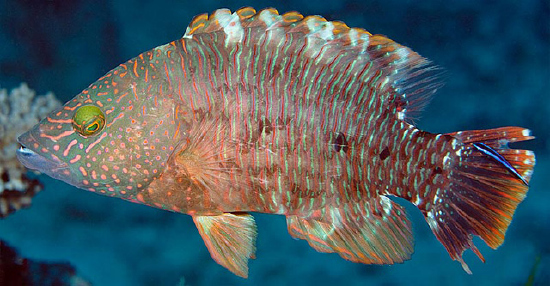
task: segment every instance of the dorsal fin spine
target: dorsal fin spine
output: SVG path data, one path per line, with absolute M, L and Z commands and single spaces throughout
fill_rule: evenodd
M 304 38 L 305 46 L 299 47 L 295 56 L 306 56 L 311 65 L 328 64 L 338 60 L 350 61 L 355 66 L 373 64 L 377 70 L 376 74 L 362 74 L 368 78 L 356 77 L 356 80 L 361 80 L 385 89 L 394 89 L 389 94 L 395 94 L 401 97 L 397 118 L 401 120 L 406 120 L 406 114 L 420 110 L 427 100 L 441 85 L 437 80 L 438 70 L 425 59 L 411 50 L 382 35 L 373 35 L 363 29 L 357 28 L 350 28 L 342 22 L 334 21 L 329 21 L 319 16 L 310 16 L 304 17 L 296 12 L 290 12 L 280 15 L 277 10 L 270 8 L 257 12 L 249 6 L 231 13 L 228 9 L 217 10 L 209 16 L 205 14 L 195 17 L 188 27 L 184 38 L 191 38 L 195 35 L 222 31 L 225 35 L 225 47 L 234 46 L 244 41 L 245 37 L 244 33 L 256 33 L 256 37 L 263 37 L 264 48 L 273 44 L 273 39 L 295 35 Z
M 270 27 L 277 23 L 279 19 L 278 11 L 274 9 L 265 9 L 259 12 L 259 19 L 263 22 L 265 23 L 266 27 Z

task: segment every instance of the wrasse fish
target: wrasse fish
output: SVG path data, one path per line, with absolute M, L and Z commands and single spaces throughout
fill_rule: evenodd
M 472 241 L 472 235 L 480 236 L 492 249 L 501 245 L 517 205 L 525 198 L 535 161 L 534 152 L 507 148 L 507 143 L 533 139 L 529 130 L 517 127 L 435 134 L 417 130 L 406 115 L 420 108 L 438 87 L 437 69 L 417 53 L 385 37 L 316 16 L 304 17 L 295 11 L 280 15 L 272 8 L 258 12 L 248 7 L 232 13 L 225 8 L 195 17 L 182 38 L 143 53 L 110 71 L 18 139 L 22 146 L 17 155 L 24 165 L 83 189 L 167 210 L 191 215 L 213 259 L 237 275 L 248 277 L 248 258 L 255 258 L 256 223 L 249 211 L 285 215 L 291 237 L 307 240 L 318 252 L 335 252 L 347 260 L 369 264 L 393 264 L 409 259 L 413 251 L 411 224 L 403 207 L 388 198 L 392 196 L 407 199 L 421 210 L 433 232 L 454 260 L 459 261 L 466 272 L 471 273 L 461 254 L 469 248 L 484 260 Z

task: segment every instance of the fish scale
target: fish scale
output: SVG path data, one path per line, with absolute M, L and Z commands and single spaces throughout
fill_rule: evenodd
M 413 251 L 412 229 L 403 207 L 388 198 L 393 195 L 411 201 L 424 215 L 431 229 L 453 259 L 460 262 L 465 271 L 471 273 L 461 254 L 469 248 L 484 260 L 472 241 L 472 235 L 478 235 L 493 249 L 501 244 L 516 207 L 525 197 L 535 161 L 533 151 L 508 149 L 507 143 L 532 139 L 528 129 L 516 127 L 434 134 L 418 130 L 406 115 L 419 110 L 440 85 L 437 80 L 438 69 L 413 51 L 385 37 L 316 16 L 303 17 L 295 11 L 280 15 L 273 9 L 258 11 L 247 6 L 233 13 L 225 9 L 195 17 L 182 38 L 148 51 L 115 68 L 18 139 L 22 146 L 18 158 L 27 166 L 84 189 L 167 210 L 191 215 L 213 259 L 239 276 L 248 276 L 248 259 L 254 257 L 256 232 L 255 219 L 247 212 L 259 212 L 286 215 L 289 234 L 295 238 L 305 240 L 319 252 L 334 252 L 351 261 L 372 264 L 393 264 L 409 259 Z

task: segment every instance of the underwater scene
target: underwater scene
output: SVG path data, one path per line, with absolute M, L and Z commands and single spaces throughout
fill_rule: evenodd
M 393 0 L 375 1 L 282 1 L 94 0 L 0 0 L 0 286 L 23 285 L 422 285 L 550 285 L 550 169 L 550 0 L 420 1 Z M 329 21 L 340 21 L 352 28 L 362 28 L 373 35 L 381 34 L 428 59 L 437 69 L 437 79 L 422 75 L 418 100 L 428 101 L 429 89 L 438 89 L 423 109 L 406 119 L 424 132 L 440 133 L 514 126 L 530 129 L 535 139 L 510 144 L 511 148 L 534 151 L 536 161 L 531 178 L 532 154 L 527 152 L 522 162 L 508 163 L 509 155 L 496 147 L 509 141 L 500 137 L 498 143 L 473 143 L 479 153 L 492 158 L 491 164 L 498 165 L 519 191 L 529 189 L 523 201 L 517 205 L 503 243 L 495 251 L 477 236 L 472 240 L 486 262 L 478 258 L 475 247 L 457 246 L 467 267 L 454 260 L 432 231 L 434 221 L 415 206 L 420 199 L 404 199 L 390 193 L 391 200 L 381 200 L 380 212 L 390 214 L 401 204 L 412 224 L 414 243 L 391 236 L 406 231 L 395 221 L 396 230 L 379 243 L 407 248 L 407 243 L 414 244 L 414 253 L 407 255 L 396 250 L 395 264 L 383 265 L 355 263 L 342 258 L 353 246 L 324 242 L 315 245 L 316 233 L 290 232 L 284 215 L 252 212 L 257 227 L 256 250 L 245 254 L 248 264 L 248 275 L 239 271 L 246 267 L 225 256 L 230 266 L 217 264 L 212 244 L 207 249 L 204 238 L 219 221 L 209 221 L 83 190 L 42 173 L 62 177 L 53 167 L 40 173 L 26 169 L 17 159 L 36 152 L 22 154 L 17 138 L 115 67 L 144 52 L 204 29 L 206 18 L 197 20 L 187 29 L 195 16 L 225 8 L 235 11 L 248 5 L 259 11 L 273 6 L 281 15 L 294 10 L 305 16 L 318 15 Z M 417 87 L 408 78 L 424 68 L 424 62 L 395 61 L 388 63 L 411 71 L 391 83 L 414 93 Z M 353 139 L 338 134 L 334 139 L 336 152 L 348 152 L 348 143 Z M 240 35 L 234 24 L 215 21 L 231 39 Z M 498 234 L 485 217 L 475 228 L 486 227 Z M 408 50 L 390 51 L 386 54 L 405 58 Z M 386 148 L 379 156 L 382 160 L 393 155 L 394 150 Z M 316 37 L 333 39 L 323 27 Z M 367 42 L 350 34 L 351 45 Z M 314 24 L 301 27 L 313 31 L 319 18 L 310 18 Z M 530 139 L 527 132 L 519 130 L 518 140 Z M 233 217 L 240 223 L 245 214 L 239 212 Z M 295 13 L 284 19 L 296 23 Z M 334 26 L 348 32 L 348 28 L 334 22 Z M 250 235 L 245 224 L 240 235 Z M 63 177 L 74 185 L 77 179 Z M 143 202 L 140 196 L 128 200 Z M 239 251 L 242 244 L 230 244 Z M 498 178 L 495 184 L 508 184 Z M 98 124 L 106 124 L 104 115 Z

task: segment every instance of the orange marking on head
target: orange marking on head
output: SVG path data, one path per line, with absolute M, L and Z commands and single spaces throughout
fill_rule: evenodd
M 79 169 L 83 176 L 88 176 L 88 174 L 85 168 L 81 166 L 80 165 Z M 86 181 L 85 179 L 84 181 Z
M 81 159 L 81 155 L 79 154 L 77 154 L 74 158 L 69 161 L 71 164 L 74 163 L 75 163 Z
M 74 130 L 70 130 L 72 131 L 65 131 L 60 134 L 56 136 L 51 136 L 44 133 L 41 133 L 40 136 L 42 138 L 47 138 L 51 140 L 56 142 L 60 139 L 67 136 L 72 135 L 74 132 Z
M 108 166 L 104 165 L 101 165 L 101 168 L 105 171 L 109 171 L 109 170 Z
M 82 105 L 81 103 L 77 103 L 74 107 L 66 106 L 63 107 L 64 110 L 72 111 L 76 109 Z
M 142 194 L 140 193 L 136 195 L 136 199 L 141 202 L 144 203 L 145 203 L 145 201 Z
M 85 152 L 87 153 L 97 144 L 107 136 L 107 133 L 103 133 L 97 140 L 93 142 L 86 148 Z
M 50 117 L 46 117 L 46 120 L 51 123 L 55 123 L 68 124 L 72 123 L 72 119 L 53 119 Z M 58 116 L 62 115 L 60 113 L 62 112 L 60 112 L 56 115 Z
M 112 107 L 112 108 L 105 111 L 105 114 L 109 114 L 112 113 L 115 109 L 115 107 Z
M 135 84 L 131 84 L 132 91 L 136 100 L 138 100 L 139 99 L 137 93 L 136 84 L 134 83 Z
M 133 72 L 135 76 L 135 77 L 139 77 L 139 74 L 137 72 L 137 65 L 138 63 L 136 59 L 133 63 Z
M 121 103 L 120 102 L 124 96 L 125 97 L 127 94 L 128 96 L 128 92 L 124 92 L 126 93 L 121 94 L 116 101 L 117 103 Z
M 107 178 L 105 174 L 101 174 L 100 177 L 102 180 L 106 180 Z
M 178 125 L 174 134 L 173 139 L 176 139 L 179 132 L 180 127 L 181 123 L 182 122 L 178 122 Z

